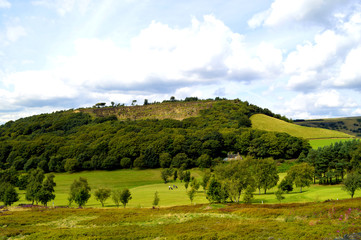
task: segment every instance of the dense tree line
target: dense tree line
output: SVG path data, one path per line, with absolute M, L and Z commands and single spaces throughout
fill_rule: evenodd
M 312 165 L 315 169 L 313 179 L 314 177 L 314 183 L 316 183 L 317 179 L 320 184 L 332 184 L 341 182 L 346 174 L 346 173 L 356 171 L 360 171 L 361 167 L 361 146 L 359 140 L 348 141 L 338 142 L 334 144 L 327 146 L 319 148 L 316 150 L 310 150 L 306 157 L 304 154 L 300 155 L 299 161 L 303 162 L 307 162 Z
M 273 157 L 275 159 L 283 158 L 285 159 L 296 158 L 302 153 L 307 154 L 310 148 L 307 141 L 282 133 L 267 132 L 249 129 L 251 123 L 249 118 L 252 114 L 261 112 L 271 114 L 269 110 L 260 108 L 239 100 L 229 101 L 215 101 L 210 109 L 202 110 L 199 117 L 188 118 L 181 121 L 171 119 L 157 120 L 118 121 L 115 116 L 95 118 L 86 113 L 69 111 L 44 114 L 9 122 L 4 125 L 0 126 L 0 169 L 12 168 L 28 171 L 39 168 L 46 172 L 58 172 L 102 169 L 107 170 L 136 167 L 141 168 L 173 167 L 174 168 L 209 167 L 221 161 L 230 152 L 238 152 L 243 155 L 249 155 L 259 158 Z

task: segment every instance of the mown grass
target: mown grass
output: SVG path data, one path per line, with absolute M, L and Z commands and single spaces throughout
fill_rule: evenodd
M 268 131 L 283 132 L 287 133 L 293 136 L 300 137 L 307 139 L 334 138 L 349 138 L 354 137 L 342 132 L 324 129 L 318 128 L 305 127 L 290 123 L 274 118 L 267 116 L 263 114 L 256 114 L 251 116 L 252 128 L 262 130 Z
M 315 149 L 320 148 L 318 147 L 330 146 L 328 145 L 334 144 L 338 142 L 345 141 L 349 141 L 354 139 L 349 138 L 339 139 L 332 138 L 334 139 L 313 139 L 309 140 L 309 142 L 312 148 Z
M 0 213 L 0 239 L 331 239 L 352 233 L 361 232 L 360 220 L 361 216 L 361 198 L 358 199 L 317 203 L 295 204 L 227 204 L 219 205 L 200 204 L 189 206 L 180 206 L 167 208 L 147 209 L 130 208 L 122 209 L 71 209 L 36 208 L 28 210 L 16 209 Z
M 95 190 L 101 187 L 113 189 L 121 189 L 126 187 L 131 190 L 132 198 L 127 206 L 131 208 L 147 208 L 152 207 L 155 192 L 159 192 L 160 206 L 164 207 L 167 206 L 190 205 L 190 201 L 188 197 L 183 183 L 179 181 L 164 184 L 160 177 L 160 169 L 150 169 L 148 170 L 129 170 L 103 171 L 83 172 L 70 174 L 66 173 L 55 174 L 55 180 L 57 184 L 55 191 L 56 197 L 54 201 L 55 206 L 68 206 L 68 197 L 70 186 L 74 180 L 83 177 L 87 178 L 92 189 L 91 194 L 93 194 L 85 206 L 90 207 L 100 208 L 101 204 L 95 199 L 94 194 Z M 283 202 L 288 203 L 322 201 L 329 199 L 346 199 L 350 197 L 345 191 L 341 190 L 341 185 L 312 185 L 308 188 L 304 188 L 302 193 L 299 193 L 299 189 L 295 187 L 293 192 L 285 195 Z M 267 191 L 267 194 L 264 194 L 262 189 L 260 196 L 256 190 L 255 195 L 254 203 L 277 203 L 274 193 L 278 188 L 275 187 Z M 204 191 L 201 187 L 194 198 L 193 203 L 199 204 L 208 202 Z M 201 181 L 203 173 L 200 169 L 194 169 L 191 174 Z M 25 200 L 25 191 L 20 191 L 21 200 L 15 204 L 26 204 L 30 202 Z M 105 207 L 116 207 L 110 197 L 105 203 Z M 280 181 L 285 177 L 286 172 L 279 173 Z M 178 189 L 168 190 L 170 185 L 177 185 Z M 361 197 L 361 191 L 356 191 L 355 197 Z M 49 205 L 52 206 L 52 201 Z

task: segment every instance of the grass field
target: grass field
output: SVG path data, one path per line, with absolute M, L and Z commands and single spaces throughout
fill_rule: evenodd
M 262 130 L 269 131 L 284 132 L 289 134 L 293 136 L 300 137 L 307 139 L 343 138 L 349 138 L 354 137 L 342 132 L 324 129 L 318 128 L 305 127 L 290 123 L 274 118 L 261 114 L 256 114 L 251 116 L 252 128 Z
M 319 148 L 320 147 L 328 146 L 335 143 L 343 141 L 347 141 L 354 140 L 350 138 L 338 139 L 333 138 L 331 139 L 310 139 L 309 142 L 312 148 L 315 149 Z
M 73 174 L 65 173 L 56 174 L 55 180 L 57 184 L 55 193 L 56 197 L 54 201 L 55 206 L 67 206 L 68 202 L 67 200 L 70 186 L 74 180 L 83 177 L 87 178 L 92 190 L 92 196 L 86 205 L 88 207 L 101 207 L 101 204 L 93 196 L 96 189 L 102 187 L 113 189 L 121 189 L 127 187 L 130 189 L 132 196 L 128 206 L 132 208 L 151 207 L 154 197 L 155 191 L 158 191 L 160 199 L 160 206 L 190 205 L 190 200 L 186 194 L 186 190 L 183 183 L 178 181 L 165 184 L 161 181 L 160 174 L 160 169 L 151 169 L 149 170 L 128 170 L 106 171 L 98 171 L 74 173 Z M 299 193 L 299 189 L 295 188 L 293 192 L 283 195 L 287 198 L 282 202 L 296 203 L 294 202 L 303 203 L 313 201 L 323 201 L 329 199 L 346 199 L 350 197 L 346 192 L 341 190 L 341 185 L 313 185 L 308 188 L 304 188 L 302 193 Z M 260 196 L 256 191 L 255 195 L 254 203 L 277 203 L 274 193 L 276 188 L 268 190 L 267 194 L 263 194 L 263 189 Z M 205 193 L 201 187 L 194 200 L 194 203 L 208 203 Z M 192 171 L 192 175 L 201 181 L 202 171 L 197 169 Z M 25 200 L 24 191 L 20 191 L 21 199 L 17 204 L 24 203 L 29 203 Z M 113 200 L 109 199 L 105 202 L 105 207 L 115 207 Z M 168 185 L 178 185 L 178 189 L 169 190 Z M 357 191 L 354 197 L 361 197 L 361 191 Z M 287 173 L 280 173 L 280 181 Z
M 359 198 L 354 200 L 332 201 L 319 203 L 291 204 L 202 204 L 164 208 L 124 208 L 101 209 L 87 208 L 83 209 L 67 208 L 36 208 L 30 209 L 13 207 L 8 211 L 0 210 L 0 239 L 60 239 L 64 240 L 69 239 L 253 239 L 333 239 L 349 234 L 361 232 L 361 202 Z M 360 239 L 358 238 L 346 238 L 350 239 Z

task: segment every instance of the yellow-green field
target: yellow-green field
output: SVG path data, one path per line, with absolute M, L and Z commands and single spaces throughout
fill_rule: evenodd
M 92 195 L 85 207 L 101 207 L 101 205 L 94 197 L 94 193 L 97 188 L 104 187 L 112 189 L 121 189 L 127 187 L 130 189 L 132 196 L 128 206 L 132 208 L 147 207 L 151 207 L 154 197 L 154 193 L 158 191 L 160 199 L 160 206 L 190 205 L 190 201 L 188 197 L 183 183 L 179 181 L 164 184 L 161 179 L 160 174 L 161 169 L 151 169 L 147 170 L 128 170 L 83 172 L 70 174 L 66 173 L 56 174 L 55 180 L 57 184 L 56 191 L 56 197 L 54 201 L 55 206 L 67 206 L 68 202 L 67 200 L 69 192 L 70 186 L 74 180 L 83 177 L 87 178 L 92 190 Z M 304 188 L 302 193 L 295 187 L 293 192 L 284 195 L 286 199 L 282 202 L 297 203 L 301 203 L 317 201 L 324 201 L 328 199 L 347 199 L 351 197 L 345 191 L 341 190 L 341 185 L 313 185 L 308 188 Z M 258 191 L 254 192 L 255 196 L 254 203 L 278 203 L 274 194 L 276 187 L 267 191 L 267 194 L 263 194 L 263 189 L 258 196 Z M 205 193 L 201 187 L 195 196 L 194 203 L 198 204 L 203 203 L 208 203 Z M 196 169 L 191 171 L 193 176 L 200 180 L 203 174 L 201 170 Z M 20 191 L 21 195 L 21 200 L 15 204 L 24 203 L 30 203 L 25 200 L 24 191 Z M 109 199 L 105 202 L 105 207 L 115 207 L 113 200 Z M 168 186 L 178 185 L 178 189 L 169 190 Z M 361 191 L 357 191 L 354 197 L 361 197 Z M 280 173 L 280 182 L 287 173 Z
M 349 138 L 343 138 L 345 139 L 339 138 L 336 139 L 334 138 L 330 139 L 310 139 L 309 142 L 312 148 L 315 149 L 319 148 L 320 147 L 328 146 L 332 144 L 334 144 L 338 142 L 349 141 L 353 139 Z
M 343 138 L 352 138 L 353 136 L 347 134 L 342 132 L 318 128 L 305 127 L 290 123 L 274 118 L 268 116 L 263 114 L 256 114 L 251 116 L 252 128 L 267 131 L 284 132 L 296 137 L 300 137 L 308 139 Z

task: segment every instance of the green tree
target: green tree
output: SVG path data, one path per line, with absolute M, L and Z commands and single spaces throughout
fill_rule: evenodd
M 200 183 L 194 178 L 190 183 L 191 188 L 195 190 L 195 191 L 199 191 L 198 190 L 200 186 Z
M 171 155 L 167 152 L 166 152 L 159 154 L 159 162 L 161 167 L 164 168 L 169 168 L 171 164 L 172 160 L 172 159 Z
M 342 189 L 350 194 L 351 198 L 353 198 L 355 191 L 361 188 L 361 175 L 358 173 L 348 173 L 346 177 L 343 182 L 344 186 L 343 185 Z
M 126 157 L 125 157 L 123 158 L 122 158 L 120 162 L 120 166 L 123 168 L 131 168 L 132 162 L 130 158 Z
M 109 198 L 111 194 L 111 190 L 106 188 L 99 188 L 99 189 L 95 191 L 94 195 L 97 201 L 99 201 L 101 204 L 103 208 L 104 206 L 105 201 Z
M 18 201 L 19 200 L 19 196 L 15 189 L 15 188 L 12 184 L 8 183 L 2 183 L 0 186 L 0 201 L 3 202 L 5 206 L 11 206 L 13 203 Z
M 244 193 L 243 199 L 244 203 L 249 204 L 251 203 L 254 197 L 253 193 L 254 189 L 253 188 L 250 184 L 249 187 L 248 185 L 245 191 L 245 195 Z
M 224 186 L 214 178 L 212 178 L 209 183 L 208 188 L 208 189 L 206 192 L 206 198 L 212 203 L 226 202 L 227 198 L 228 198 L 228 194 Z
M 275 195 L 278 201 L 281 202 L 285 197 L 283 195 L 284 192 L 280 189 L 278 189 L 275 193 Z
M 291 167 L 287 173 L 286 179 L 287 178 L 288 178 L 292 180 L 295 183 L 296 187 L 300 187 L 300 191 L 302 194 L 302 188 L 308 186 L 312 183 L 314 171 L 314 168 L 307 163 L 300 163 L 302 164 L 295 165 Z
M 159 203 L 160 199 L 157 190 L 154 195 L 153 203 L 153 207 L 155 207 L 159 205 Z
M 53 188 L 57 185 L 56 184 L 54 181 L 55 175 L 53 174 L 49 174 L 44 181 L 38 194 L 39 201 L 45 206 L 47 206 L 47 203 L 50 201 L 55 199 L 55 193 L 54 195 L 55 189 Z
M 73 201 L 78 204 L 79 208 L 80 207 L 84 206 L 89 199 L 91 195 L 90 193 L 91 189 L 86 178 L 84 178 L 80 177 L 79 180 L 74 180 L 70 188 L 69 198 L 68 199 L 70 203 Z
M 125 188 L 121 193 L 120 198 L 120 202 L 123 204 L 124 208 L 125 208 L 127 204 L 132 198 L 131 193 L 128 188 Z
M 161 173 L 161 177 L 165 184 L 166 183 L 168 182 L 168 178 L 172 176 L 173 170 L 170 168 L 165 168 L 167 169 L 162 169 Z
M 187 194 L 191 202 L 191 205 L 192 203 L 197 191 L 195 190 L 197 189 L 191 188 L 191 190 L 187 192 Z
M 208 169 L 207 172 L 206 170 L 202 179 L 202 183 L 201 184 L 204 190 L 208 189 L 207 188 L 208 183 L 211 177 L 211 173 Z
M 288 193 L 292 191 L 293 191 L 293 184 L 292 179 L 285 177 L 280 183 L 278 187 L 281 191 Z
M 118 189 L 117 190 L 113 190 L 112 193 L 112 197 L 113 201 L 118 208 L 120 204 L 120 199 L 122 191 Z
M 37 204 L 39 201 L 39 194 L 42 187 L 42 183 L 44 178 L 44 174 L 43 170 L 39 169 L 31 169 L 29 173 L 28 184 L 26 188 L 26 197 L 25 195 L 26 200 L 31 201 L 33 205 L 35 201 Z
M 277 185 L 279 178 L 276 164 L 274 160 L 270 158 L 266 159 L 264 159 L 254 160 L 253 172 L 256 186 L 259 190 L 259 195 L 262 187 L 264 190 L 264 194 L 266 194 L 266 191 L 271 188 Z

